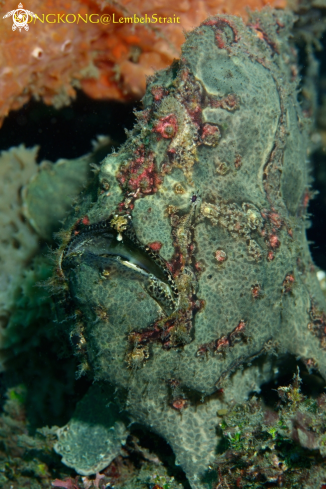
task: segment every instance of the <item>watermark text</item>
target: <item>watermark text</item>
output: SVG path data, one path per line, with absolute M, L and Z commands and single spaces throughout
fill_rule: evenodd
M 119 16 L 116 14 L 102 14 L 102 15 L 94 13 L 90 14 L 86 14 L 62 13 L 63 14 L 55 13 L 49 13 L 47 14 L 39 14 L 34 17 L 29 17 L 27 23 L 40 21 L 42 23 L 46 23 L 50 24 L 61 23 L 71 24 L 76 23 L 78 24 L 83 23 L 99 24 L 100 23 L 105 25 L 113 23 L 111 24 L 180 24 L 180 18 L 174 14 L 173 16 L 160 16 L 157 14 L 139 16 L 135 14 L 131 16 Z

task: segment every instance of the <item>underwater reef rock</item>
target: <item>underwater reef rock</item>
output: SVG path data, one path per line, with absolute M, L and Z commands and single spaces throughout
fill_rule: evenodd
M 224 453 L 219 452 L 214 464 L 218 469 L 220 487 L 245 487 L 254 489 L 264 487 L 277 487 L 292 488 L 299 487 L 304 489 L 313 488 L 323 489 L 326 475 L 325 464 L 325 437 L 324 428 L 326 395 L 322 394 L 314 399 L 305 397 L 300 390 L 301 379 L 298 372 L 294 376 L 293 381 L 289 386 L 279 386 L 277 390 L 279 398 L 276 410 L 266 409 L 262 402 L 254 396 L 246 403 L 233 405 L 222 413 L 218 411 L 219 425 L 222 432 Z
M 2 181 L 0 204 L 0 221 L 2 230 L 0 240 L 0 348 L 8 348 L 5 344 L 10 335 L 5 329 L 12 320 L 11 314 L 14 309 L 17 313 L 17 304 L 18 298 L 24 285 L 25 277 L 30 272 L 24 269 L 30 266 L 32 260 L 39 251 L 40 247 L 40 238 L 49 242 L 53 241 L 53 235 L 61 229 L 61 223 L 70 211 L 73 200 L 81 191 L 86 184 L 91 174 L 90 163 L 97 160 L 97 154 L 105 148 L 109 149 L 112 143 L 110 139 L 104 136 L 100 136 L 92 142 L 93 147 L 91 153 L 82 157 L 71 160 L 62 159 L 55 163 L 48 161 L 42 161 L 40 165 L 36 164 L 39 147 L 27 148 L 22 144 L 0 153 L 0 176 Z M 0 370 L 5 367 L 1 364 Z
M 27 186 L 23 187 L 22 195 L 24 215 L 37 234 L 44 239 L 49 241 L 53 240 L 53 236 L 58 230 L 60 220 L 64 220 L 71 207 L 73 196 L 77 196 L 83 188 L 90 176 L 90 169 L 91 155 L 84 155 L 86 156 L 70 160 L 61 159 L 54 163 L 48 161 L 44 161 L 38 166 L 37 171 L 32 177 Z
M 24 403 L 26 399 L 26 387 L 19 385 L 12 388 L 8 389 L 5 396 L 1 396 L 6 398 L 0 417 L 0 440 L 1 444 L 0 455 L 0 489 L 6 489 L 10 488 L 17 489 L 24 487 L 29 487 L 32 489 L 49 489 L 51 478 L 53 479 L 53 467 L 56 463 L 48 457 L 50 452 L 52 456 L 52 448 L 55 441 L 55 433 L 48 428 L 41 429 L 32 437 L 29 432 Z
M 38 237 L 24 220 L 20 190 L 22 186 L 26 185 L 31 177 L 37 170 L 36 158 L 39 147 L 27 148 L 23 144 L 6 151 L 2 151 L 0 155 L 0 177 L 2 182 L 0 204 L 0 220 L 1 226 L 0 249 L 0 332 L 7 326 L 10 314 L 13 307 L 16 290 L 19 286 L 23 275 L 22 269 L 26 266 L 38 250 Z
M 80 193 L 87 185 L 92 176 L 92 165 L 103 158 L 103 154 L 105 154 L 112 148 L 112 140 L 109 136 L 98 135 L 92 142 L 92 152 L 74 159 L 60 159 L 54 163 L 45 159 L 36 167 L 36 171 L 27 184 L 21 190 L 22 209 L 24 216 L 38 236 L 49 243 L 54 240 L 54 235 L 62 228 L 62 223 L 70 212 L 73 203 Z
M 307 151 L 307 122 L 298 103 L 295 50 L 289 49 L 288 38 L 293 19 L 288 13 L 267 10 L 250 16 L 246 26 L 240 18 L 225 16 L 211 17 L 188 35 L 179 61 L 149 79 L 142 110 L 137 113 L 138 122 L 119 152 L 108 155 L 101 164 L 95 181 L 81 196 L 63 231 L 53 285 L 61 289 L 57 302 L 62 327 L 66 330 L 81 362 L 80 370 L 107 384 L 109 393 L 114 385 L 115 399 L 130 417 L 158 433 L 169 442 L 193 489 L 206 488 L 203 476 L 216 458 L 216 448 L 220 440 L 217 413 L 226 408 L 231 401 L 242 402 L 251 391 L 273 376 L 272 359 L 274 355 L 293 354 L 326 377 L 326 326 L 325 301 L 317 279 L 306 239 L 307 205 L 311 195 Z M 102 447 L 92 446 L 94 462 L 103 458 Z M 80 445 L 70 444 L 75 459 L 80 461 Z M 260 372 L 252 362 L 257 357 L 266 358 Z M 59 437 L 59 453 L 64 454 L 64 440 Z M 75 469 L 83 474 L 83 465 Z

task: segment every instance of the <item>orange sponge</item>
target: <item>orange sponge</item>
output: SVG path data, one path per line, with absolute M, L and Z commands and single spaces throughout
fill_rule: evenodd
M 39 20 L 29 16 L 29 30 L 21 29 L 12 30 L 13 20 L 11 15 L 0 21 L 0 123 L 10 110 L 19 108 L 33 96 L 57 107 L 68 104 L 75 95 L 75 88 L 81 88 L 91 97 L 98 99 L 130 100 L 140 98 L 145 90 L 146 76 L 169 65 L 174 58 L 179 56 L 179 49 L 184 40 L 184 32 L 192 29 L 210 15 L 218 13 L 236 14 L 247 17 L 247 9 L 260 9 L 266 5 L 266 0 L 183 0 L 179 2 L 168 0 L 123 0 L 110 2 L 106 0 L 27 0 L 23 8 L 38 15 Z M 2 9 L 2 16 L 9 11 L 18 10 L 17 0 L 9 0 Z M 286 7 L 286 0 L 270 0 L 269 5 L 279 8 Z M 146 16 L 152 23 L 141 23 L 140 19 Z

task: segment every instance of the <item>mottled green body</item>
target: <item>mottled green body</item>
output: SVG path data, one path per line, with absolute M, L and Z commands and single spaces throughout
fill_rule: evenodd
M 142 112 L 138 113 L 138 122 L 124 146 L 102 162 L 98 177 L 98 190 L 79 203 L 78 224 L 71 222 L 71 236 L 82 234 L 93 224 L 108 221 L 123 242 L 123 219 L 129 220 L 140 243 L 164 259 L 162 267 L 170 270 L 173 281 L 167 294 L 177 289 L 175 309 L 167 313 L 155 292 L 149 293 L 146 274 L 111 256 L 97 255 L 91 236 L 67 262 L 63 245 L 62 273 L 69 287 L 69 312 L 76 311 L 78 322 L 71 325 L 70 334 L 79 336 L 77 347 L 84 368 L 90 368 L 95 378 L 115 385 L 122 405 L 134 418 L 162 435 L 171 445 L 193 488 L 202 488 L 201 477 L 214 458 L 218 440 L 216 411 L 233 399 L 243 398 L 260 383 L 257 369 L 237 371 L 238 367 L 267 351 L 291 352 L 326 374 L 324 315 L 317 307 L 323 300 L 314 272 L 305 235 L 305 216 L 309 187 L 306 157 L 306 125 L 297 101 L 296 80 L 290 73 L 295 61 L 286 44 L 289 20 L 286 14 L 253 14 L 249 27 L 236 18 L 219 16 L 211 19 L 190 33 L 183 48 L 181 60 L 149 81 Z M 217 394 L 221 387 L 225 388 L 224 398 Z M 269 378 L 268 370 L 261 378 Z M 231 381 L 227 378 L 237 370 Z

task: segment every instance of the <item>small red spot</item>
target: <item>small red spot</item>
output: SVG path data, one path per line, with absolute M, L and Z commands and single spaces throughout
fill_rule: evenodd
M 271 251 L 269 251 L 267 256 L 267 260 L 270 261 L 274 260 L 275 256 L 273 252 Z
M 261 295 L 261 288 L 259 284 L 258 284 L 251 286 L 251 290 L 253 298 L 259 298 Z
M 303 207 L 306 209 L 308 205 L 309 201 L 311 197 L 311 193 L 308 191 L 306 192 L 305 193 L 303 199 Z
M 210 124 L 204 124 L 203 127 L 202 134 L 202 138 L 203 138 L 208 135 L 213 134 L 215 134 L 217 130 L 218 132 L 218 128 L 217 126 L 213 126 Z
M 182 81 L 186 81 L 189 75 L 189 70 L 187 69 L 183 69 L 181 73 L 181 75 Z
M 246 324 L 244 320 L 240 320 L 240 321 L 237 327 L 235 328 L 234 333 L 236 333 L 240 332 L 244 330 L 246 326 Z
M 220 49 L 226 48 L 225 47 L 225 41 L 224 43 L 223 38 L 220 32 L 216 32 L 215 37 L 217 45 Z
M 214 20 L 208 20 L 204 22 L 203 25 L 209 26 L 213 26 L 218 22 Z
M 220 131 L 218 127 L 210 124 L 204 124 L 202 128 L 202 132 L 201 137 L 204 143 L 207 142 L 207 144 L 213 145 L 217 144 L 220 138 Z
M 218 351 L 229 346 L 230 344 L 228 338 L 225 336 L 222 337 L 216 341 L 216 351 Z
M 232 29 L 234 38 L 233 42 L 238 42 L 239 38 L 237 30 L 232 22 L 226 18 L 218 18 L 216 19 L 206 20 L 206 21 L 201 24 L 201 25 L 205 25 L 215 27 L 216 29 L 216 37 L 221 35 L 220 33 L 219 35 L 219 30 L 223 32 L 224 26 L 228 26 Z M 219 41 L 220 40 L 216 39 L 220 48 L 224 47 L 224 43 L 223 42 L 223 46 L 219 45 Z
M 272 223 L 276 228 L 280 228 L 282 225 L 282 220 L 278 213 L 272 212 L 269 215 L 269 217 Z
M 308 358 L 305 362 L 308 367 L 311 368 L 316 368 L 316 363 L 314 359 L 310 358 Z M 325 488 L 326 489 L 326 485 Z
M 224 262 L 226 260 L 227 256 L 226 252 L 222 250 L 216 250 L 215 255 L 216 260 L 220 263 Z
M 198 348 L 198 349 L 196 353 L 197 356 L 202 356 L 208 353 L 209 349 L 208 344 L 204 344 L 202 345 Z
M 210 106 L 216 108 L 221 108 L 232 111 L 238 108 L 239 108 L 240 102 L 240 101 L 237 95 L 233 93 L 229 93 L 227 96 L 220 98 L 216 99 L 215 97 L 211 97 L 210 100 Z M 240 155 L 236 155 L 236 157 L 238 156 L 242 157 Z
M 78 235 L 80 232 L 81 231 L 76 231 L 75 229 L 74 234 L 74 235 Z
M 154 241 L 156 242 L 149 243 L 148 246 L 149 247 L 154 251 L 159 251 L 162 247 L 162 243 L 158 241 Z
M 242 159 L 241 155 L 237 154 L 234 162 L 234 165 L 236 169 L 240 169 L 242 165 Z
M 277 235 L 271 234 L 269 238 L 269 243 L 272 248 L 275 249 L 279 247 L 281 243 L 280 242 L 279 237 L 278 239 Z
M 166 96 L 168 92 L 162 87 L 156 86 L 152 88 L 151 91 L 155 101 L 159 101 L 160 100 L 165 96 Z
M 154 127 L 152 130 L 161 134 L 163 138 L 173 138 L 176 133 L 178 129 L 178 125 L 176 116 L 174 114 L 170 114 L 160 119 Z
M 83 223 L 81 224 L 87 225 L 91 224 L 90 223 L 88 216 L 87 215 L 83 217 L 81 222 Z
M 186 408 L 187 406 L 187 400 L 183 398 L 180 397 L 176 399 L 172 402 L 172 407 L 177 410 L 180 411 Z
M 295 278 L 293 274 L 291 273 L 289 274 L 287 274 L 284 281 L 283 282 L 283 291 L 284 293 L 288 293 L 292 291 L 293 285 L 295 281 Z

